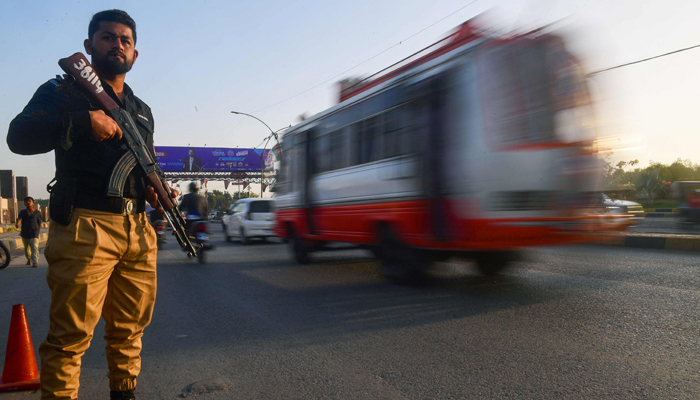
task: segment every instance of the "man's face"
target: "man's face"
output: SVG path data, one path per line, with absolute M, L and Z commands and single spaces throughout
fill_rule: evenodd
M 86 52 L 91 55 L 91 60 L 93 65 L 99 73 L 103 74 L 105 78 L 126 74 L 132 67 L 138 55 L 133 38 L 133 32 L 128 26 L 114 22 L 103 22 L 99 22 L 99 29 L 94 33 L 93 37 L 85 40 L 84 44 Z
M 195 153 L 194 149 L 190 149 L 189 152 L 189 156 L 192 157 L 193 157 Z
M 24 201 L 24 204 L 27 209 L 33 208 L 34 203 L 33 200 L 29 199 Z

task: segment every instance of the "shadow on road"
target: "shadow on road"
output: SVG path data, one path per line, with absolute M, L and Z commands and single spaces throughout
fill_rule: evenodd
M 341 256 L 323 255 L 313 264 L 301 266 L 277 258 L 273 261 L 254 261 L 207 264 L 203 266 L 181 264 L 159 269 L 159 297 L 154 318 L 159 326 L 149 333 L 149 337 L 159 336 L 168 343 L 159 351 L 179 349 L 225 346 L 244 346 L 273 339 L 281 346 L 307 346 L 342 340 L 372 332 L 417 327 L 536 304 L 567 296 L 570 292 L 547 281 L 512 274 L 487 278 L 467 272 L 438 271 L 426 287 L 417 288 L 396 286 L 386 282 L 376 272 L 375 261 L 358 250 Z M 184 334 L 188 340 L 181 340 Z

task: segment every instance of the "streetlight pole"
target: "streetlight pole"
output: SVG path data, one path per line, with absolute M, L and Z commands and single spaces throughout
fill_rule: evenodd
M 267 127 L 271 134 L 266 138 L 267 140 L 264 146 L 261 156 L 261 188 L 260 197 L 263 198 L 263 191 L 264 169 L 264 161 L 262 161 L 263 156 L 265 155 L 265 151 L 268 144 L 273 136 L 279 145 L 279 141 L 277 133 L 282 130 L 287 129 L 291 127 L 291 125 L 287 127 L 282 128 L 276 131 L 274 131 L 263 121 L 257 117 L 253 115 L 241 112 L 231 111 L 231 113 L 251 117 L 257 120 Z

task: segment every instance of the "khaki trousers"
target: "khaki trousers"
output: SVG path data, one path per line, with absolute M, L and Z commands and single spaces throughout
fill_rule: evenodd
M 145 213 L 122 215 L 77 208 L 68 226 L 50 223 L 48 240 L 44 253 L 48 263 L 47 281 L 52 293 L 50 311 L 50 326 L 46 340 L 40 344 L 42 399 L 78 399 L 81 358 L 89 346 L 100 315 L 106 321 L 105 334 L 110 389 L 117 391 L 134 389 L 141 366 L 140 352 L 143 330 L 151 321 L 156 292 L 156 234 L 148 222 Z

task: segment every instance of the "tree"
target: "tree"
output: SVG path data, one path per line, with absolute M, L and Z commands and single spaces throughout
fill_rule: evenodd
M 661 169 L 649 167 L 641 172 L 639 180 L 636 188 L 646 195 L 650 201 L 650 205 L 654 205 L 654 199 L 659 197 L 667 191 L 668 187 L 663 178 L 663 173 Z
M 670 172 L 669 181 L 680 181 L 693 180 L 697 179 L 696 177 L 694 165 L 692 164 L 690 160 L 683 160 L 679 158 L 667 168 Z
M 631 172 L 625 171 L 625 167 L 633 167 L 639 163 L 638 159 L 627 161 L 619 161 L 614 167 L 610 160 L 611 154 L 608 154 L 603 160 L 603 188 L 608 189 L 630 189 L 634 187 L 633 181 L 633 177 L 636 173 L 636 171 Z
M 214 190 L 207 194 L 207 203 L 210 210 L 227 210 L 229 206 L 239 199 L 243 198 L 254 197 L 260 197 L 254 193 L 250 191 L 239 191 L 232 194 L 228 192 L 222 192 L 218 190 Z

